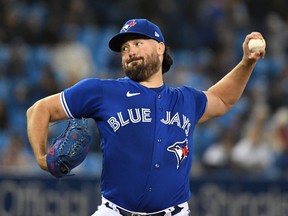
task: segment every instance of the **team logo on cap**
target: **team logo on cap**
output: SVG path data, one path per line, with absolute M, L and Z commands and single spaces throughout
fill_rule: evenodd
M 177 170 L 181 164 L 182 163 L 184 159 L 188 157 L 188 151 L 189 153 L 188 146 L 188 141 L 187 139 L 183 140 L 185 141 L 177 142 L 167 148 L 168 151 L 174 153 L 177 159 Z
M 125 31 L 126 32 L 132 27 L 136 25 L 138 23 L 134 20 L 132 20 L 132 21 L 128 23 L 123 26 L 121 31 Z

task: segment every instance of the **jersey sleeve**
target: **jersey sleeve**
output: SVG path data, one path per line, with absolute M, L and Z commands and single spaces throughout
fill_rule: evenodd
M 60 94 L 61 98 L 61 102 L 67 116 L 71 118 L 82 118 L 82 117 L 86 118 L 93 117 L 93 118 L 97 117 L 97 113 L 100 109 L 102 98 L 102 84 L 100 79 L 94 79 L 85 79 L 66 89 Z
M 192 97 L 191 100 L 195 106 L 195 119 L 197 123 L 200 118 L 201 118 L 204 113 L 206 109 L 207 103 L 207 98 L 204 92 L 191 87 L 187 87 L 188 91 L 190 91 L 190 97 Z
M 196 117 L 198 121 L 203 115 L 206 109 L 207 105 L 207 98 L 204 92 L 199 90 L 195 90 L 196 94 L 195 100 L 197 102 L 195 103 L 199 106 L 196 106 Z

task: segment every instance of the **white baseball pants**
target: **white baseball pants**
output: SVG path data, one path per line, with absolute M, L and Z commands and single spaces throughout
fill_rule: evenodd
M 122 216 L 117 209 L 118 208 L 122 208 L 102 197 L 102 203 L 99 207 L 98 205 L 98 210 L 91 216 Z M 184 208 L 178 213 L 174 215 L 176 216 L 189 216 L 190 214 L 190 212 L 189 207 L 187 202 L 177 205 L 182 208 Z M 165 212 L 167 213 L 163 216 L 172 216 L 171 209 L 174 209 L 172 208 L 168 208 L 161 211 Z M 109 207 L 108 207 L 104 204 L 106 203 L 109 202 Z M 146 215 L 142 213 L 140 213 L 138 214 L 141 215 Z M 137 212 L 130 212 L 136 214 L 137 216 Z M 153 214 L 152 212 L 151 214 Z M 149 215 L 148 213 L 147 215 Z

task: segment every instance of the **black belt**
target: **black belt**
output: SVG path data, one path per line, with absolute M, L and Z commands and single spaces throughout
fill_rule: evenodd
M 116 208 L 122 216 L 140 216 L 142 215 L 132 213 L 121 208 L 117 207 Z M 171 215 L 175 215 L 180 212 L 183 208 L 184 207 L 174 206 L 174 210 L 171 213 Z M 157 213 L 149 214 L 146 216 L 163 216 L 167 213 L 164 211 Z M 105 205 L 107 207 L 113 210 L 114 210 L 109 204 L 109 202 L 106 202 Z

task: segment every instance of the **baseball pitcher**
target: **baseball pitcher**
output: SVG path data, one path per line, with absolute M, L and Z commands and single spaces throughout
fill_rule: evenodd
M 228 74 L 206 91 L 201 91 L 189 86 L 171 87 L 164 83 L 163 76 L 170 68 L 173 62 L 161 31 L 158 26 L 146 19 L 132 19 L 125 23 L 118 34 L 111 39 L 109 43 L 110 50 L 121 53 L 122 66 L 126 76 L 118 79 L 109 79 L 87 78 L 57 94 L 41 99 L 28 109 L 27 116 L 28 136 L 38 164 L 43 169 L 47 171 L 52 162 L 47 150 L 47 136 L 49 123 L 66 119 L 94 119 L 99 129 L 101 137 L 101 148 L 103 155 L 103 169 L 101 179 L 101 186 L 102 204 L 96 210 L 93 216 L 122 216 L 142 215 L 165 216 L 175 215 L 180 216 L 187 216 L 191 213 L 187 202 L 191 196 L 189 184 L 189 175 L 192 164 L 193 134 L 196 125 L 218 116 L 225 114 L 238 100 L 242 94 L 257 61 L 265 56 L 265 50 L 252 52 L 247 46 L 250 39 L 263 39 L 261 33 L 253 32 L 247 35 L 243 43 L 243 58 Z M 51 166 L 58 166 L 57 176 L 65 175 L 70 169 L 59 160 Z

